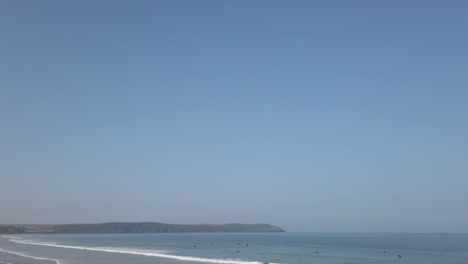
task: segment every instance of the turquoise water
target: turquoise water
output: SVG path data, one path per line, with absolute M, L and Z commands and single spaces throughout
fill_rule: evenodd
M 0 262 L 35 264 L 45 263 L 72 264 L 114 264 L 127 263 L 190 264 L 202 263 L 235 264 L 285 263 L 292 264 L 350 264 L 367 263 L 384 264 L 395 263 L 430 264 L 434 263 L 468 264 L 468 234 L 387 234 L 289 233 L 194 233 L 190 234 L 100 234 L 78 235 L 17 235 L 0 237 Z

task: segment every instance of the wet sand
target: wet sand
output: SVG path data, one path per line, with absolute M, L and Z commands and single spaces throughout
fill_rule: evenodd
M 56 260 L 32 256 L 24 254 L 17 252 L 10 251 L 0 248 L 0 264 L 61 264 Z

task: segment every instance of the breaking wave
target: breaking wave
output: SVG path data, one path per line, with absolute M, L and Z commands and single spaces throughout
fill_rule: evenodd
M 57 244 L 47 243 L 32 241 L 19 240 L 16 238 L 10 238 L 11 243 L 12 242 L 24 244 L 36 245 L 54 247 L 72 249 L 94 251 L 113 253 L 128 254 L 145 256 L 163 258 L 185 261 L 198 262 L 218 264 L 264 264 L 264 262 L 243 260 L 237 259 L 224 259 L 208 258 L 189 256 L 184 256 L 167 254 L 162 251 L 153 251 L 130 248 L 101 247 L 90 247 L 74 246 Z M 268 263 L 271 264 L 280 264 L 278 263 Z M 61 264 L 58 261 L 54 260 L 59 264 Z

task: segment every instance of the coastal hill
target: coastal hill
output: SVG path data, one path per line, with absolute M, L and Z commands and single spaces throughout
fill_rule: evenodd
M 212 225 L 208 224 L 192 225 L 170 224 L 150 222 L 132 223 L 126 223 L 115 222 L 111 223 L 85 224 L 68 224 L 46 225 L 0 225 L 0 234 L 25 234 L 29 233 L 68 234 L 81 234 L 104 233 L 188 233 L 211 232 L 284 232 L 283 228 L 267 224 L 226 224 Z

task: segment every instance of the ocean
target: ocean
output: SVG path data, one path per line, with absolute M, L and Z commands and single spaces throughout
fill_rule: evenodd
M 388 264 L 392 263 L 425 264 L 468 264 L 468 234 L 428 234 L 358 233 L 287 233 L 181 233 L 159 234 L 105 234 L 49 235 L 38 234 L 30 235 L 5 235 L 0 237 L 0 263 L 47 264 L 144 264 L 148 263 L 169 264 L 261 264 L 265 263 L 304 264 Z

